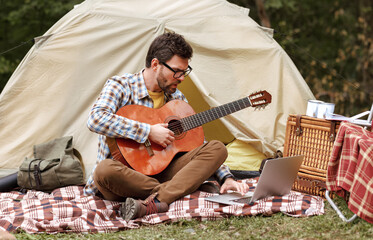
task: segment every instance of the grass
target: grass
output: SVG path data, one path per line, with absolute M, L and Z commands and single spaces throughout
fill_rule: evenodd
M 129 230 L 111 233 L 99 234 L 55 234 L 57 235 L 19 233 L 15 235 L 17 239 L 31 239 L 35 240 L 48 239 L 90 239 L 94 240 L 103 239 L 140 239 L 202 239 L 206 240 L 235 239 L 320 239 L 373 239 L 373 225 L 359 218 L 350 223 L 346 223 L 342 221 L 331 207 L 328 202 L 325 202 L 325 214 L 320 216 L 316 216 L 305 218 L 293 218 L 280 213 L 275 214 L 269 217 L 262 216 L 248 217 L 235 217 L 214 221 L 181 221 L 173 223 L 148 226 L 143 226 L 138 229 Z M 340 197 L 335 201 L 347 218 L 351 217 L 353 214 L 348 210 L 347 205 Z

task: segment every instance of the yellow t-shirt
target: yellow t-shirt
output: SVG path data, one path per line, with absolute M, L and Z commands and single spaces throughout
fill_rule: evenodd
M 164 93 L 163 91 L 159 92 L 153 92 L 148 90 L 149 96 L 152 98 L 154 106 L 153 108 L 157 109 L 161 107 L 165 104 Z
M 228 165 L 231 170 L 258 171 L 260 167 L 262 160 L 266 158 L 264 154 L 255 149 L 251 144 L 236 139 L 227 145 L 228 156 L 224 164 Z

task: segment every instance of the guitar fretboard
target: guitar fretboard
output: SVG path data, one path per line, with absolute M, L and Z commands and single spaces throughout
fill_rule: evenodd
M 243 109 L 251 106 L 251 103 L 248 97 L 243 98 L 232 102 L 201 112 L 194 115 L 183 118 L 180 120 L 184 132 L 189 130 L 200 126 L 204 124 L 225 116 Z

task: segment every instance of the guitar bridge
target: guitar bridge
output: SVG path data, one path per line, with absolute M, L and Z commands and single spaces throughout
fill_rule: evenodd
M 154 156 L 154 153 L 151 147 L 151 143 L 150 143 L 149 139 L 147 139 L 144 144 L 147 151 L 149 155 L 150 156 Z

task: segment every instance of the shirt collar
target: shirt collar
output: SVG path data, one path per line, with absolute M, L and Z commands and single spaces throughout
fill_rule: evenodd
M 144 69 L 142 69 L 139 73 L 139 83 L 138 88 L 139 86 L 138 97 L 140 99 L 142 99 L 148 96 L 149 96 L 148 93 L 145 83 L 144 76 L 143 78 L 143 73 Z

